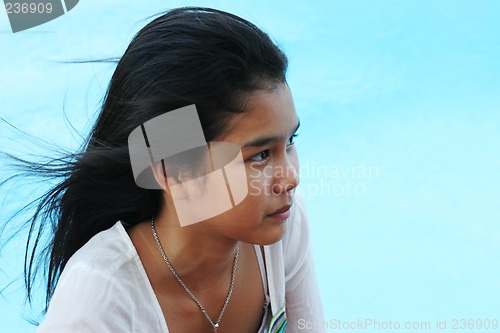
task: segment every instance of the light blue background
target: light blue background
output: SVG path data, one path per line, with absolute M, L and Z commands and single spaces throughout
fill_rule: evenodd
M 301 186 L 307 199 L 317 274 L 324 304 L 325 320 L 354 321 L 368 319 L 394 322 L 447 320 L 449 331 L 453 319 L 500 319 L 500 215 L 499 211 L 500 129 L 500 2 L 483 0 L 325 1 L 206 1 L 197 3 L 229 11 L 247 18 L 271 34 L 285 50 L 290 60 L 289 79 L 302 125 L 297 143 L 303 168 Z M 119 1 L 82 1 L 69 13 L 51 22 L 24 32 L 12 34 L 4 9 L 0 10 L 0 116 L 29 133 L 74 148 L 81 142 L 64 121 L 63 104 L 70 122 L 82 133 L 88 130 L 110 78 L 112 66 L 99 64 L 62 64 L 57 62 L 120 56 L 136 31 L 146 24 L 148 16 L 172 7 L 196 4 L 185 1 Z M 22 279 L 5 290 L 5 297 L 0 300 L 0 332 L 31 332 L 35 329 L 22 319 Z M 24 240 L 20 235 L 1 253 L 0 287 L 20 276 Z M 23 203 L 33 198 L 33 186 L 20 189 L 15 186 L 4 201 L 0 211 L 2 221 Z M 2 124 L 0 128 L 1 150 L 19 151 L 27 141 Z

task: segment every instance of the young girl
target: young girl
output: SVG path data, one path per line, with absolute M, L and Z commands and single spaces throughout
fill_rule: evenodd
M 53 217 L 53 237 L 48 248 L 50 255 L 47 285 L 47 312 L 37 332 L 212 332 L 226 333 L 285 332 L 322 332 L 323 313 L 315 277 L 304 202 L 297 191 L 299 166 L 294 141 L 299 122 L 286 78 L 287 58 L 268 36 L 251 23 L 234 15 L 213 9 L 189 7 L 172 10 L 152 21 L 136 35 L 119 61 L 110 83 L 102 109 L 83 150 L 71 156 L 57 170 L 65 179 L 43 197 L 32 223 L 33 229 L 40 218 Z M 154 189 L 141 186 L 134 164 L 132 132 L 148 137 L 158 133 L 169 147 L 183 144 L 185 137 L 194 137 L 198 120 L 208 148 L 192 164 L 166 159 L 151 161 L 148 171 L 158 187 Z M 223 194 L 221 189 L 214 196 L 207 179 L 195 190 L 181 186 L 200 179 L 213 153 L 211 147 L 214 142 L 230 144 L 238 147 L 236 167 L 244 171 L 244 182 L 231 183 L 231 174 L 225 168 L 224 179 L 230 197 L 243 192 L 239 200 L 232 199 L 229 209 L 219 211 L 215 208 Z M 188 120 L 176 122 L 174 116 L 195 116 L 190 127 L 183 127 Z M 152 151 L 157 142 L 145 142 L 145 151 Z M 182 206 L 179 202 L 201 202 L 201 197 L 206 206 L 191 204 Z M 198 220 L 185 223 L 183 216 L 196 216 Z M 28 266 L 28 282 L 33 278 L 33 266 Z M 47 221 L 39 223 L 38 234 L 42 233 Z M 155 126 L 156 133 L 149 131 L 148 125 Z

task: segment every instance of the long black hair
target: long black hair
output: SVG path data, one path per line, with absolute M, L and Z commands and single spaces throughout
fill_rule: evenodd
M 262 31 L 253 24 L 235 15 L 210 8 L 186 7 L 169 11 L 154 19 L 137 33 L 116 66 L 96 122 L 80 151 L 43 163 L 34 164 L 11 155 L 12 159 L 24 166 L 24 171 L 32 175 L 62 179 L 34 203 L 36 208 L 28 223 L 30 227 L 25 259 L 25 281 L 29 300 L 31 300 L 33 283 L 40 264 L 45 264 L 46 284 L 46 311 L 60 274 L 71 256 L 96 234 L 120 220 L 132 226 L 157 214 L 162 204 L 160 191 L 141 189 L 134 182 L 127 143 L 130 132 L 148 120 L 168 111 L 192 104 L 196 105 L 206 140 L 212 141 L 226 131 L 232 114 L 244 112 L 245 98 L 254 91 L 267 88 L 278 83 L 286 83 L 287 58 L 277 45 Z M 39 243 L 47 231 L 51 240 L 45 246 Z

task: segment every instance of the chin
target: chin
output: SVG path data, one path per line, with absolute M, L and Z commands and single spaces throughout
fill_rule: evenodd
M 267 230 L 265 234 L 256 242 L 253 244 L 262 245 L 270 245 L 274 244 L 278 242 L 284 237 L 286 230 L 286 223 L 282 223 L 282 224 L 273 228 L 275 230 Z

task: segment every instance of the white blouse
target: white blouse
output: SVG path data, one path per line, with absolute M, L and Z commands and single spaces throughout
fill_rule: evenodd
M 169 332 L 167 323 L 135 248 L 121 222 L 117 222 L 113 227 L 96 235 L 70 258 L 60 277 L 53 295 L 45 318 L 37 329 L 37 333 L 55 333 L 62 332 L 73 333 L 94 332 L 98 333 L 141 332 Z M 315 275 L 311 252 L 308 226 L 304 202 L 300 194 L 296 193 L 285 235 L 281 241 L 265 247 L 263 259 L 259 245 L 254 246 L 258 260 L 266 296 L 265 313 L 258 333 L 271 332 L 284 332 L 285 326 L 287 333 L 305 332 L 323 333 L 327 330 L 318 328 L 323 326 L 323 313 Z M 314 329 L 308 330 L 299 325 L 299 321 L 313 323 Z M 267 266 L 267 277 L 264 265 L 264 259 Z

